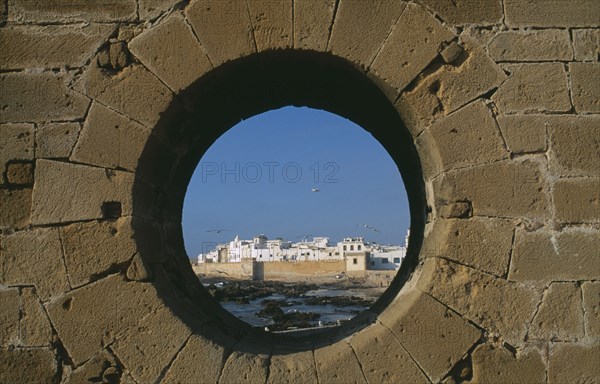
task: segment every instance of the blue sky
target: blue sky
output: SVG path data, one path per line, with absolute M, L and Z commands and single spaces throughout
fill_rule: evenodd
M 210 249 L 217 243 L 229 241 L 237 235 L 246 240 L 261 232 L 269 238 L 281 237 L 297 242 L 305 235 L 330 237 L 334 242 L 348 236 L 363 236 L 368 241 L 374 241 L 384 244 L 401 244 L 409 226 L 408 200 L 398 169 L 384 148 L 366 131 L 349 120 L 328 112 L 309 108 L 286 107 L 258 115 L 239 123 L 220 137 L 203 156 L 189 184 L 184 203 L 183 228 L 186 250 L 191 258 Z M 376 232 L 361 225 L 367 224 L 380 230 Z M 215 229 L 227 229 L 221 233 L 207 232 Z

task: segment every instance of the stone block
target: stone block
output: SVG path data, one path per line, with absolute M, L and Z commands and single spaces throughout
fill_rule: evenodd
M 413 4 L 408 4 L 382 46 L 370 67 L 371 72 L 391 85 L 399 91 L 407 87 L 412 81 L 441 51 L 443 44 L 454 38 L 454 34 L 421 7 Z
M 465 354 L 480 338 L 481 332 L 463 319 L 456 313 L 429 296 L 414 289 L 406 294 L 401 294 L 380 316 L 380 320 L 384 326 L 390 329 L 402 345 L 433 382 L 438 382 Z M 410 380 L 410 382 L 417 382 L 417 380 Z
M 5 347 L 17 345 L 19 344 L 20 334 L 20 328 L 19 324 L 20 320 L 21 300 L 18 288 L 0 289 L 0 301 L 2 304 L 2 311 L 0 311 L 0 346 Z
M 310 0 L 294 0 L 293 8 L 294 12 L 293 28 L 294 36 L 294 47 L 297 49 L 306 49 L 320 51 L 326 50 L 330 34 L 336 4 L 336 0 L 328 0 L 317 2 Z
M 367 2 L 359 0 L 344 0 L 339 2 L 332 28 L 328 47 L 334 54 L 347 59 L 365 68 L 369 67 L 375 58 L 380 48 L 387 38 L 405 8 L 405 3 L 391 0 L 384 0 L 376 2 Z
M 34 288 L 22 288 L 22 313 L 20 323 L 20 334 L 22 345 L 29 347 L 39 347 L 50 346 L 52 339 L 52 329 L 45 312 Z
M 563 177 L 584 176 L 600 177 L 600 156 L 598 156 L 598 149 L 600 146 L 600 116 L 586 115 L 587 116 L 580 115 L 576 116 L 550 116 L 546 118 L 547 125 L 551 150 L 549 154 L 549 167 L 552 174 Z
M 516 154 L 544 152 L 547 150 L 547 128 L 550 118 L 548 115 L 502 115 L 497 117 L 497 121 L 510 152 Z
M 10 350 L 4 349 L 0 349 L 0 382 L 5 383 L 26 383 L 49 384 L 55 383 L 59 378 L 57 363 L 54 353 L 48 349 L 16 349 Z
M 56 120 L 73 120 L 83 118 L 90 102 L 85 97 L 67 88 L 66 83 L 67 79 L 65 75 L 47 72 L 39 73 L 32 73 L 18 72 L 0 74 L 0 108 L 2 112 L 0 116 L 0 122 L 38 122 Z
M 496 384 L 515 383 L 528 383 L 532 384 L 537 383 L 541 384 L 546 382 L 546 367 L 539 352 L 535 349 L 518 351 L 515 355 L 510 351 L 504 348 L 488 344 L 482 344 L 475 349 L 472 354 L 473 374 L 472 382 Z
M 16 185 L 33 185 L 33 163 L 8 163 L 6 170 L 6 177 L 9 184 Z
M 291 384 L 314 383 L 318 382 L 314 357 L 312 351 L 299 352 L 284 354 L 274 354 L 271 358 L 269 369 L 269 376 L 266 384 L 288 383 Z
M 446 219 L 455 218 L 468 218 L 472 216 L 472 208 L 470 202 L 454 202 L 445 204 L 440 208 L 439 212 L 439 216 Z
M 367 383 L 359 362 L 353 350 L 347 341 L 343 340 L 334 344 L 314 350 L 314 354 L 319 382 L 330 383 L 352 383 L 356 384 L 361 383 Z
M 558 341 L 574 341 L 584 336 L 584 324 L 582 302 L 582 295 L 578 283 L 552 283 L 544 293 L 542 301 L 537 313 L 533 320 L 528 333 L 529 339 L 536 339 Z
M 147 283 L 127 283 L 120 275 L 113 275 L 72 291 L 46 304 L 46 309 L 53 325 L 64 346 L 76 365 L 81 364 L 98 353 L 106 346 L 130 332 L 134 334 L 143 331 L 136 326 L 140 321 L 164 305 L 153 286 Z M 147 341 L 162 342 L 162 336 L 157 336 Z
M 588 26 L 592 27 L 596 27 L 600 18 L 600 10 L 597 4 L 596 0 L 572 0 L 567 2 L 558 0 L 550 1 L 524 0 L 507 0 L 504 2 L 505 18 L 506 24 L 510 27 L 584 27 Z
M 161 306 L 143 318 L 131 332 L 127 332 L 123 337 L 117 338 L 113 344 L 112 349 L 122 363 L 129 368 L 131 376 L 139 383 L 159 382 L 160 375 L 176 356 L 192 333 L 191 329 L 186 325 L 167 307 Z
M 515 243 L 509 276 L 510 280 L 519 282 L 532 283 L 544 286 L 553 281 L 577 281 L 593 279 L 600 275 L 600 266 L 598 259 L 597 251 L 600 247 L 600 231 L 591 229 L 571 229 L 556 233 L 538 231 L 530 233 L 524 230 L 517 230 L 515 237 Z
M 555 216 L 556 220 L 566 223 L 595 223 L 600 222 L 600 178 L 574 178 L 572 179 L 559 179 L 554 185 L 554 196 Z
M 471 201 L 474 216 L 516 217 L 544 218 L 548 216 L 550 204 L 547 192 L 548 187 L 541 168 L 537 162 L 527 159 L 520 161 L 502 161 L 483 165 L 471 168 L 447 172 L 434 181 L 434 188 L 438 199 L 436 206 L 447 201 Z
M 34 156 L 34 132 L 32 124 L 0 124 L 0 171 L 4 171 L 5 164 L 11 160 L 32 160 Z
M 176 0 L 139 0 L 138 5 L 138 10 L 140 19 L 145 20 L 154 20 L 163 14 L 179 2 Z
M 482 273 L 476 270 L 441 259 L 428 259 L 424 267 L 427 274 L 432 277 L 429 281 L 420 284 L 420 288 L 459 313 L 467 319 L 495 334 L 501 339 L 513 346 L 519 346 L 523 344 L 527 329 L 527 324 L 533 317 L 540 299 L 539 294 L 530 288 Z
M 573 41 L 575 57 L 576 61 L 600 61 L 600 29 L 572 29 L 573 37 Z
M 488 46 L 488 51 L 493 59 L 498 62 L 505 61 L 519 61 L 523 62 L 532 61 L 568 61 L 573 60 L 573 51 L 569 31 L 565 29 L 549 29 L 545 30 L 515 31 L 506 31 L 498 33 L 490 42 Z
M 35 285 L 40 298 L 44 300 L 65 292 L 69 289 L 62 253 L 58 230 L 51 228 L 42 228 L 34 230 L 16 232 L 3 238 L 2 243 L 3 248 L 0 263 L 1 267 L 0 283 L 7 285 Z
M 293 1 L 279 1 L 247 0 L 248 11 L 252 27 L 255 44 L 259 52 L 274 49 L 283 49 L 293 47 Z
M 465 50 L 455 41 L 453 41 L 445 47 L 440 53 L 440 56 L 445 64 L 451 64 L 457 61 L 463 54 Z
M 14 229 L 23 228 L 29 224 L 30 220 L 30 214 L 32 194 L 32 189 L 14 189 L 12 190 L 0 188 L 0 228 L 10 228 Z
M 582 284 L 583 298 L 583 305 L 586 329 L 586 335 L 597 338 L 600 337 L 600 282 L 587 282 Z
M 66 384 L 90 383 L 97 382 L 105 382 L 103 379 L 104 373 L 113 369 L 117 368 L 118 365 L 112 355 L 104 349 L 103 351 L 94 356 L 82 365 L 73 370 L 66 381 Z M 110 383 L 112 381 L 106 381 Z
M 143 126 L 97 103 L 93 103 L 76 145 L 70 158 L 76 162 L 90 164 L 110 168 L 118 168 L 135 171 L 138 165 L 141 154 L 150 135 L 150 130 Z
M 66 266 L 68 271 L 70 281 L 73 287 L 77 287 L 96 279 L 110 271 L 114 271 L 123 266 L 132 259 L 137 250 L 136 244 L 133 238 L 133 231 L 131 218 L 120 218 L 114 221 L 96 221 L 74 224 L 60 228 Z
M 356 334 L 352 338 L 350 342 L 357 356 L 366 379 L 370 383 L 391 383 L 408 382 L 412 383 L 427 382 L 427 378 L 396 338 L 389 330 L 380 324 L 376 323 Z M 392 365 L 389 361 L 393 361 Z
M 65 159 L 69 157 L 76 143 L 80 133 L 81 128 L 80 123 L 49 123 L 41 124 L 37 129 L 35 134 L 36 148 L 36 158 L 61 158 Z
M 504 67 L 512 74 L 491 98 L 502 113 L 568 112 L 571 108 L 569 97 L 567 75 L 562 64 L 558 63 L 533 63 L 531 64 L 522 64 L 508 65 Z
M 92 2 L 85 0 L 55 0 L 51 2 L 41 2 L 37 0 L 8 0 L 9 16 L 8 14 L 9 21 L 24 22 L 58 22 L 62 23 L 82 21 L 112 22 L 119 21 L 134 21 L 136 18 L 136 0 L 103 0 Z
M 502 4 L 500 0 L 418 0 L 441 17 L 445 22 L 451 25 L 457 25 L 474 24 L 483 25 L 496 24 L 500 23 L 503 15 Z
M 236 59 L 242 56 L 247 56 L 255 52 L 257 48 L 254 39 L 247 6 L 245 2 L 234 0 L 195 0 L 186 8 L 185 14 L 197 35 L 203 47 L 215 66 L 224 62 Z
M 267 379 L 267 375 L 269 363 L 269 356 L 262 354 L 256 354 L 238 351 L 234 351 L 228 358 L 225 363 L 223 370 L 219 379 L 219 383 L 228 384 L 257 383 L 265 383 Z
M 100 168 L 41 159 L 37 163 L 35 173 L 36 182 L 33 191 L 31 221 L 36 224 L 46 224 L 103 218 L 108 212 L 103 208 L 108 204 L 119 205 L 120 211 L 117 216 L 126 216 L 131 214 L 132 206 L 132 199 L 131 192 L 133 181 L 133 175 L 125 172 L 105 170 Z M 114 214 L 106 218 L 114 218 Z
M 110 34 L 114 31 L 115 27 L 108 25 L 92 24 L 85 26 L 54 25 L 38 26 L 15 26 L 4 28 L 0 38 L 0 44 L 3 48 L 3 54 L 0 58 L 0 68 L 5 69 L 81 67 L 91 60 L 95 53 L 104 42 L 108 40 Z
M 582 113 L 596 113 L 600 112 L 600 82 L 592 80 L 600 78 L 600 63 L 569 63 L 569 69 L 571 76 L 571 90 L 574 106 L 577 112 Z
M 212 65 L 186 21 L 180 15 L 173 15 L 160 24 L 137 36 L 129 44 L 129 49 L 145 66 L 162 80 L 174 91 L 178 92 L 184 89 L 207 72 L 212 69 Z
M 549 384 L 573 383 L 596 383 L 600 375 L 600 366 L 597 361 L 600 361 L 600 344 L 584 345 L 572 343 L 556 343 L 551 345 L 548 360 L 547 379 Z

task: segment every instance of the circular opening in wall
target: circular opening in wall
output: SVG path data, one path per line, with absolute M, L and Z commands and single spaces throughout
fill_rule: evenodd
M 275 332 L 339 326 L 370 307 L 389 286 L 406 255 L 410 217 L 406 192 L 396 165 L 382 146 L 366 131 L 350 121 L 334 114 L 310 108 L 285 107 L 263 113 L 240 122 L 220 137 L 204 154 L 191 179 L 185 197 L 182 222 L 186 250 L 200 281 L 221 306 L 248 324 Z

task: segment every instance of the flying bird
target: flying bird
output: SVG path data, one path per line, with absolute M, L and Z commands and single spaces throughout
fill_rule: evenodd
M 312 188 L 311 191 L 312 192 L 320 192 L 320 189 L 316 188 Z
M 213 229 L 205 231 L 208 232 L 213 232 L 220 233 L 224 231 L 228 231 L 228 229 Z

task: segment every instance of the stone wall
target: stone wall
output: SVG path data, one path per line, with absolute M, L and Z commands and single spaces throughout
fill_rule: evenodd
M 279 383 L 285 381 L 331 383 L 370 382 L 600 382 L 600 308 L 600 8 L 595 0 L 499 0 L 449 1 L 427 0 L 293 0 L 97 0 L 4 0 L 0 5 L 0 383 L 159 382 Z M 184 250 L 180 222 L 185 187 L 202 153 L 222 133 L 243 118 L 291 103 L 325 109 L 356 121 L 381 142 L 401 169 L 411 205 L 411 237 L 407 261 L 379 303 L 339 330 L 324 334 L 298 337 L 252 331 L 210 299 L 193 274 Z

